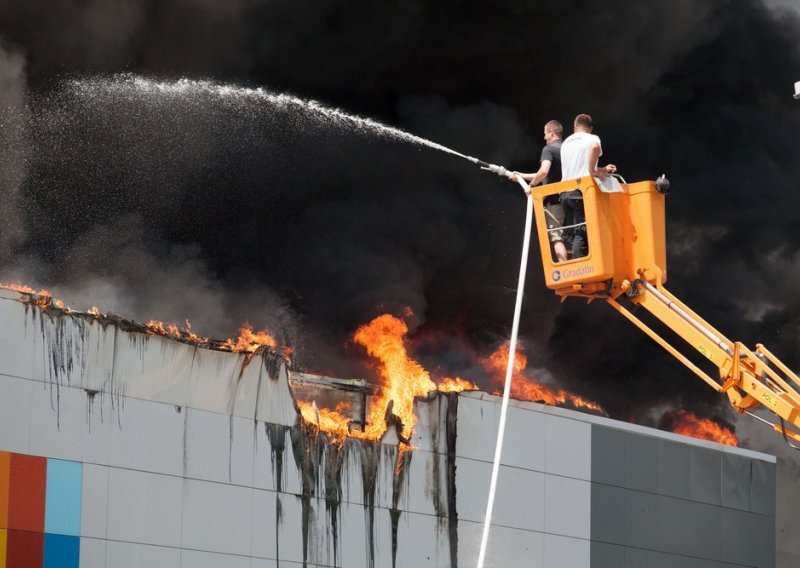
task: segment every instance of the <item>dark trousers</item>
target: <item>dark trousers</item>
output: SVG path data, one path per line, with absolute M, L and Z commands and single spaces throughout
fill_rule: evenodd
M 580 225 L 571 229 L 572 237 L 572 258 L 580 258 L 588 255 L 588 244 L 586 232 L 585 217 L 585 213 L 582 193 L 578 190 L 574 190 L 561 194 L 560 199 L 561 204 L 565 211 L 566 225 Z

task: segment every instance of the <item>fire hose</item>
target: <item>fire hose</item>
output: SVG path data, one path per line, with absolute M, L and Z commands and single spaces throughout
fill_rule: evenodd
M 516 180 L 527 194 L 527 208 L 516 300 L 510 341 L 508 363 L 506 373 L 495 451 L 483 530 L 477 567 L 483 568 L 492 516 L 504 436 L 511 382 L 514 365 L 518 333 L 529 251 L 529 247 L 533 213 L 533 199 L 530 193 L 528 184 L 518 176 Z M 475 158 L 467 157 L 483 169 L 514 180 L 513 174 L 503 167 L 481 161 Z

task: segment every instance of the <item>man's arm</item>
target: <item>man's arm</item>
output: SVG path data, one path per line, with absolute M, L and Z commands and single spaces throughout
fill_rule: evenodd
M 534 173 L 527 173 L 513 172 L 513 175 L 517 176 L 522 179 L 530 182 L 530 186 L 536 186 L 548 175 L 552 162 L 549 160 L 542 160 L 539 170 Z
M 594 177 L 598 177 L 603 180 L 607 174 L 616 172 L 617 168 L 613 163 L 602 167 L 597 167 L 601 151 L 600 143 L 592 142 L 589 147 L 588 158 L 588 166 L 589 174 Z

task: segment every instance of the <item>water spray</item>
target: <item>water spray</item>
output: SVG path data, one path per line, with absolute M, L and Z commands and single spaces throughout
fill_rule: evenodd
M 525 282 L 533 213 L 533 199 L 529 192 L 529 185 L 518 176 L 516 180 L 527 194 L 526 220 L 523 241 L 517 292 L 509 349 L 509 354 L 502 400 L 498 431 L 485 517 L 477 567 L 483 568 L 492 516 L 503 443 L 512 376 L 514 367 L 519 325 Z M 491 164 L 472 158 L 483 169 L 509 178 L 511 174 L 504 167 Z
M 261 88 L 251 89 L 221 84 L 209 81 L 198 81 L 186 79 L 170 82 L 153 80 L 131 74 L 122 74 L 111 78 L 75 80 L 71 82 L 72 89 L 79 96 L 91 99 L 119 96 L 164 97 L 183 99 L 188 103 L 197 95 L 210 95 L 235 105 L 253 101 L 267 104 L 279 112 L 302 113 L 321 122 L 344 127 L 356 131 L 370 133 L 425 146 L 466 159 L 486 171 L 517 181 L 527 194 L 527 210 L 519 277 L 499 425 L 478 564 L 478 568 L 483 568 L 492 516 L 504 436 L 511 382 L 514 366 L 522 301 L 526 272 L 533 213 L 533 203 L 528 184 L 503 166 L 489 163 L 453 150 L 445 146 L 367 118 L 352 115 L 338 109 L 327 107 L 313 100 L 304 100 L 290 95 L 271 92 Z

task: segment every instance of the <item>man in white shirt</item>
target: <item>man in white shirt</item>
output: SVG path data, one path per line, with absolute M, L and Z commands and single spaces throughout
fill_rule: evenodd
M 591 115 L 579 114 L 574 120 L 574 133 L 563 141 L 561 151 L 562 181 L 588 176 L 598 177 L 603 180 L 606 175 L 617 171 L 616 165 L 610 164 L 598 168 L 598 161 L 602 153 L 600 138 L 592 133 L 593 127 Z M 583 196 L 579 189 L 561 194 L 561 203 L 566 215 L 568 225 L 579 225 L 574 228 L 572 247 L 572 258 L 580 258 L 588 255 L 588 244 L 586 238 L 585 215 L 583 204 Z

